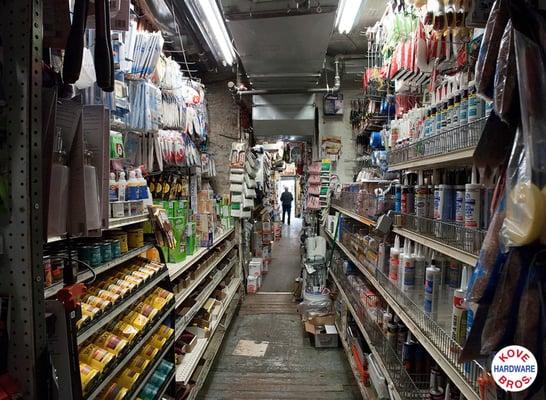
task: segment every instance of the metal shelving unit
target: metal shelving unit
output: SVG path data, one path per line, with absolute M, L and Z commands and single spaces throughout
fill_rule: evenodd
M 227 266 L 220 272 L 215 275 L 212 280 L 206 288 L 201 292 L 192 308 L 183 316 L 177 318 L 175 331 L 176 339 L 178 339 L 185 329 L 213 292 L 218 285 L 234 266 L 237 260 L 234 260 L 231 264 Z
M 78 333 L 78 344 L 80 344 L 92 336 L 126 310 L 133 305 L 135 301 L 153 289 L 157 287 L 158 283 L 167 278 L 168 274 L 167 270 L 162 270 L 158 275 L 142 285 L 142 287 L 140 288 L 119 304 L 114 304 L 110 311 L 103 314 L 86 329 Z
M 358 314 L 356 312 L 352 304 L 339 281 L 330 270 L 330 275 L 339 291 L 343 299 L 356 322 L 368 345 L 372 353 L 377 361 L 382 372 L 391 387 L 394 388 L 394 394 L 395 400 L 400 400 L 404 398 L 399 395 L 401 394 L 396 390 L 396 381 L 390 375 L 388 370 L 383 362 L 383 359 L 372 341 L 370 336 L 368 332 L 363 325 Z
M 366 387 L 362 381 L 357 369 L 356 363 L 354 357 L 348 344 L 342 334 L 339 326 L 336 322 L 335 326 L 339 334 L 339 338 L 342 344 L 342 346 L 345 352 L 352 371 L 360 391 L 363 398 L 364 399 L 372 400 L 377 399 L 377 396 L 373 389 Z
M 234 232 L 234 228 L 230 228 L 225 232 L 220 235 L 217 239 L 215 239 L 211 247 L 203 247 L 198 250 L 192 255 L 188 257 L 184 260 L 178 263 L 167 263 L 171 280 L 174 280 L 184 272 L 199 261 L 203 256 L 213 249 L 220 243 L 227 238 L 230 234 Z
M 205 363 L 198 378 L 196 379 L 196 383 L 187 400 L 194 400 L 197 396 L 202 387 L 217 355 L 223 341 L 223 339 L 229 327 L 237 309 L 240 296 L 235 296 L 233 300 L 226 308 L 227 308 L 223 323 L 221 322 L 219 327 L 214 336 L 212 336 L 209 344 L 202 358 L 205 359 Z
M 102 390 L 104 390 L 110 381 L 118 375 L 118 374 L 126 365 L 139 351 L 150 337 L 155 333 L 160 326 L 171 313 L 175 307 L 171 305 L 163 314 L 146 333 L 135 345 L 127 355 L 121 360 L 118 363 L 106 376 L 101 379 L 101 383 L 96 387 L 91 392 L 84 396 L 86 400 L 91 400 L 98 397 Z
M 452 339 L 448 333 L 423 311 L 421 307 L 415 304 L 409 296 L 403 292 L 371 264 L 366 266 L 360 261 L 340 242 L 334 241 L 335 245 L 349 258 L 384 299 L 416 338 L 436 361 L 439 366 L 467 399 L 479 400 L 479 391 L 477 380 L 483 369 L 477 362 L 459 363 L 458 358 L 462 347 Z M 330 239 L 334 238 L 326 231 Z
M 43 210 L 45 206 L 42 197 L 42 62 L 43 14 L 41 1 L 31 0 L 1 1 L 2 13 L 6 16 L 0 25 L 3 51 L 1 82 L 5 104 L 2 108 L 2 138 L 0 145 L 0 175 L 6 188 L 6 213 L 0 216 L 0 236 L 3 240 L 0 273 L 0 291 L 9 308 L 8 321 L 9 332 L 7 362 L 8 373 L 20 383 L 21 398 L 35 399 L 47 391 L 48 374 L 47 342 L 45 318 L 45 300 L 43 294 L 43 267 L 42 263 L 43 227 Z
M 132 400 L 138 398 L 141 391 L 157 369 L 161 362 L 165 357 L 174 344 L 174 331 L 173 334 L 169 340 L 165 344 L 163 348 L 156 357 L 154 361 L 148 368 L 148 370 L 140 380 L 139 384 L 131 390 L 131 396 L 128 397 L 128 400 Z M 168 385 L 164 385 L 165 391 Z M 174 370 L 172 375 L 174 377 Z
M 101 274 L 134 258 L 140 254 L 145 252 L 155 246 L 152 244 L 147 244 L 142 247 L 130 250 L 126 253 L 106 263 L 100 265 L 94 268 L 93 269 L 96 275 Z M 58 291 L 62 289 L 64 285 L 62 282 L 58 282 L 44 289 L 44 297 L 47 298 L 51 297 L 57 294 Z M 90 271 L 86 270 L 79 273 L 77 277 L 77 282 L 83 282 L 93 277 L 93 275 Z
M 220 312 L 217 320 L 210 331 L 210 336 L 207 338 L 202 338 L 198 339 L 198 342 L 192 351 L 184 356 L 183 362 L 176 367 L 176 382 L 187 384 L 196 368 L 199 361 L 202 357 L 206 349 L 220 324 L 225 313 L 235 296 L 242 281 L 240 277 L 235 279 L 235 284 L 231 284 L 235 287 L 230 289 L 230 293 L 228 296 L 224 306 Z
M 476 147 L 480 138 L 488 117 L 484 117 L 463 126 L 457 127 L 435 135 L 421 139 L 416 142 L 404 147 L 392 150 L 388 153 L 389 171 L 397 171 L 409 169 L 430 169 L 449 166 L 457 166 L 470 164 Z
M 176 294 L 175 299 L 175 308 L 179 307 L 184 301 L 195 289 L 203 280 L 224 258 L 233 248 L 236 244 L 234 243 L 228 247 L 222 254 L 218 255 L 216 259 L 206 270 L 201 273 L 201 275 L 194 280 L 191 285 L 182 292 Z M 227 267 L 229 270 L 233 264 Z
M 430 248 L 441 253 L 468 265 L 475 266 L 478 259 L 478 256 L 445 244 L 440 241 L 416 232 L 403 228 L 393 228 L 393 232 L 399 235 Z
M 331 207 L 332 208 L 349 217 L 369 226 L 375 226 L 376 222 L 364 216 L 359 215 L 346 209 L 336 205 L 332 204 Z
M 133 216 L 117 218 L 110 218 L 109 220 L 108 229 L 113 229 L 122 227 L 133 224 L 146 222 L 150 219 L 148 214 L 143 214 L 141 215 Z

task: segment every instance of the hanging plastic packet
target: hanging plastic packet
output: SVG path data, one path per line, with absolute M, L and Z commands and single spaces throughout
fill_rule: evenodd
M 484 297 L 488 299 L 492 296 L 500 272 L 500 268 L 504 263 L 506 256 L 502 250 L 501 244 L 499 238 L 499 234 L 505 215 L 505 202 L 503 198 L 500 202 L 494 214 L 488 230 L 483 242 L 478 261 L 470 278 L 466 299 L 467 302 L 477 303 L 481 301 Z
M 510 246 L 519 246 L 529 244 L 540 238 L 546 241 L 546 134 L 546 104 L 543 100 L 546 96 L 546 45 L 544 39 L 546 35 L 546 20 L 535 10 L 525 4 L 512 4 L 512 22 L 514 29 L 514 46 L 516 55 L 517 75 L 520 102 L 521 132 L 518 132 L 509 165 L 507 189 L 508 195 L 506 223 L 503 228 L 503 238 Z
M 495 351 L 510 343 L 511 336 L 513 335 L 513 328 L 518 320 L 517 308 L 519 301 L 527 276 L 528 264 L 522 262 L 522 256 L 519 249 L 514 248 L 509 253 L 505 263 L 502 268 L 501 274 L 492 299 L 482 333 L 481 354 L 487 355 L 491 352 Z
M 501 41 L 496 71 L 494 81 L 494 94 L 493 98 L 495 111 L 504 121 L 511 122 L 518 113 L 518 106 L 517 79 L 513 79 L 516 75 L 516 62 L 514 44 L 514 39 L 512 22 L 510 19 L 505 28 Z
M 477 93 L 489 100 L 493 99 L 493 93 L 495 73 L 501 40 L 504 30 L 509 18 L 509 4 L 508 0 L 496 0 L 492 7 L 485 29 L 476 65 L 476 83 Z

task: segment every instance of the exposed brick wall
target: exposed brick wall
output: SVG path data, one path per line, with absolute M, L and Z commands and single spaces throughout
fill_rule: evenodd
M 227 81 L 225 82 L 217 82 L 206 85 L 206 98 L 208 103 L 209 125 L 210 123 L 209 136 L 209 152 L 213 155 L 216 164 L 217 176 L 212 180 L 212 184 L 215 191 L 222 195 L 229 195 L 229 159 L 231 147 L 231 143 L 238 140 L 239 134 L 238 122 L 239 114 L 239 107 L 234 101 L 227 88 Z

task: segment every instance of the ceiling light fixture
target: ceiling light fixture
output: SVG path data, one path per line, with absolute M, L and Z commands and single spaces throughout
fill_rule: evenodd
M 359 11 L 360 7 L 362 3 L 362 0 L 340 0 L 337 11 L 335 25 L 339 33 L 344 34 L 348 34 L 351 30 L 353 26 Z
M 186 0 L 185 2 L 194 20 L 217 61 L 221 62 L 225 65 L 232 65 L 235 60 L 235 52 L 221 12 L 215 0 Z

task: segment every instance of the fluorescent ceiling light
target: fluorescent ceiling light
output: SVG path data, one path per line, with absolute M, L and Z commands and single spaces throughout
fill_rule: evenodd
M 226 65 L 232 65 L 235 60 L 235 53 L 220 10 L 215 0 L 185 0 L 188 6 L 196 23 L 199 27 L 212 52 L 215 53 L 215 57 Z
M 339 33 L 344 34 L 348 34 L 351 30 L 353 26 L 359 11 L 361 5 L 363 0 L 340 0 L 338 7 L 335 25 L 337 28 Z

